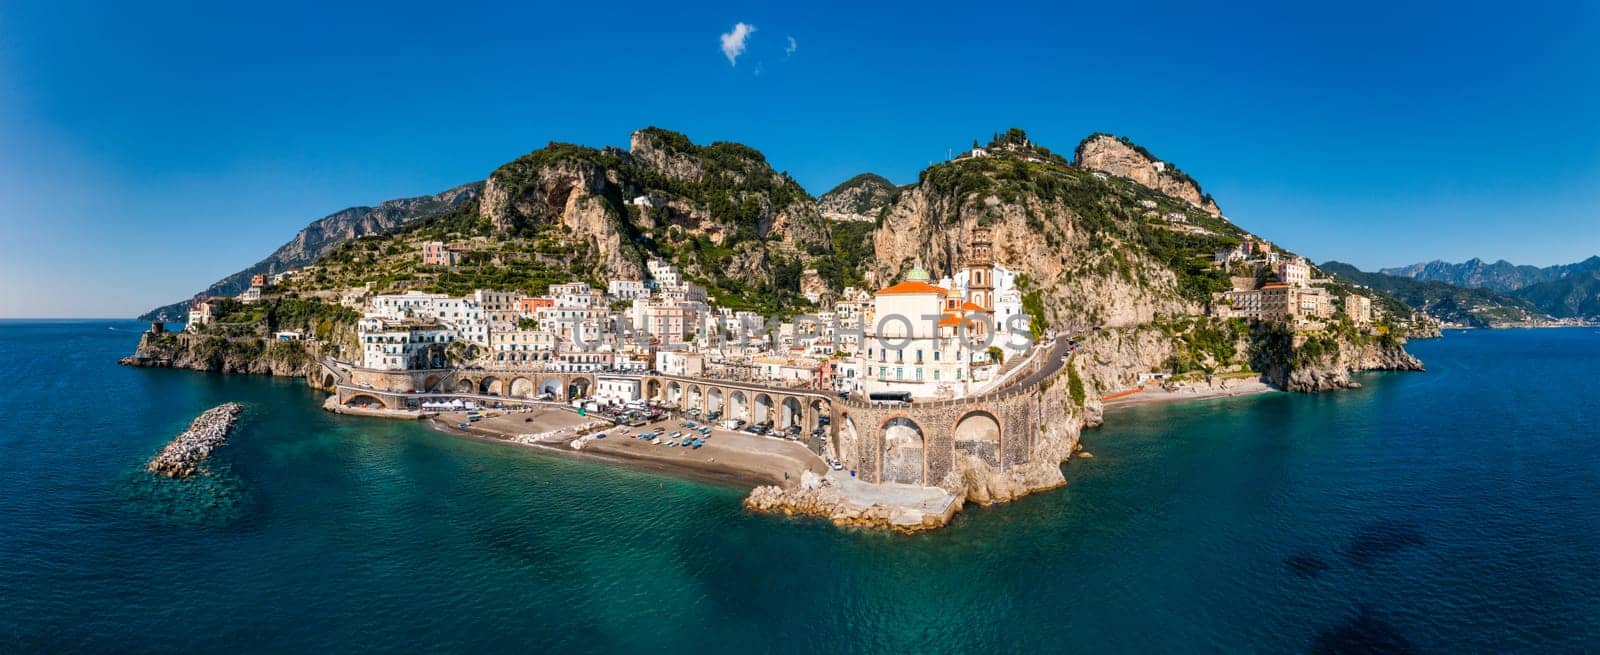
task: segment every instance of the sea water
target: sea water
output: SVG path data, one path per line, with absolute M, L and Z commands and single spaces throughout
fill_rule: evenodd
M 990 508 L 969 507 L 948 529 L 912 536 L 841 530 L 823 522 L 749 514 L 740 507 L 741 489 L 436 433 L 417 423 L 338 416 L 320 410 L 321 395 L 297 380 L 118 367 L 144 326 L 126 321 L 1 321 L 0 468 L 0 651 L 137 652 L 475 651 L 664 652 L 1294 652 L 1381 648 L 1424 651 L 1600 650 L 1600 399 L 1591 376 L 1600 368 L 1600 333 L 1586 329 L 1459 332 L 1409 345 L 1428 372 L 1362 374 L 1363 389 L 1319 395 L 1278 394 L 1116 410 L 1083 440 L 1095 457 L 1067 464 L 1069 487 Z M 228 400 L 247 406 L 242 422 L 201 479 L 153 479 L 142 465 L 199 412 Z

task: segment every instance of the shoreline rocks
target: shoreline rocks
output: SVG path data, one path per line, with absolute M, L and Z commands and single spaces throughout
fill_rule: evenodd
M 243 409 L 241 403 L 229 402 L 206 411 L 195 418 L 188 429 L 173 439 L 148 463 L 147 468 L 150 472 L 170 478 L 177 479 L 190 477 L 199 471 L 199 465 L 208 458 L 215 448 L 224 444 Z
M 852 499 L 824 476 L 808 471 L 803 473 L 800 485 L 788 489 L 774 485 L 765 485 L 754 488 L 742 503 L 746 508 L 755 512 L 819 518 L 826 520 L 837 526 L 892 531 L 909 534 L 945 527 L 963 507 L 961 496 L 955 496 L 942 512 L 930 512 L 911 507 L 880 503 L 863 503 Z

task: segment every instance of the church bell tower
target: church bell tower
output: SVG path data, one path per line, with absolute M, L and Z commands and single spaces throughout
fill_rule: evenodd
M 989 228 L 975 227 L 970 238 L 965 264 L 968 276 L 968 301 L 983 308 L 987 312 L 994 312 L 994 292 L 992 243 Z

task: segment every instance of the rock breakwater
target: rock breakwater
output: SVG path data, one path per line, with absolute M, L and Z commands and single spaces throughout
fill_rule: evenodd
M 164 447 L 149 463 L 147 467 L 150 472 L 170 478 L 188 478 L 198 472 L 200 463 L 207 459 L 215 448 L 225 442 L 243 409 L 242 404 L 231 402 L 210 409 L 196 417 L 187 430 L 180 434 Z

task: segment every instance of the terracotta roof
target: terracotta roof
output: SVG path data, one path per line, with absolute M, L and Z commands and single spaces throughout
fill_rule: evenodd
M 919 281 L 905 281 L 877 291 L 875 295 L 916 294 L 935 294 L 942 295 L 948 292 L 945 288 Z
M 943 318 L 938 322 L 938 326 L 944 327 L 945 326 L 953 326 L 961 324 L 961 319 L 954 314 L 945 314 Z
M 972 302 L 968 301 L 961 306 L 961 311 L 972 312 L 983 312 L 987 313 L 988 310 Z

